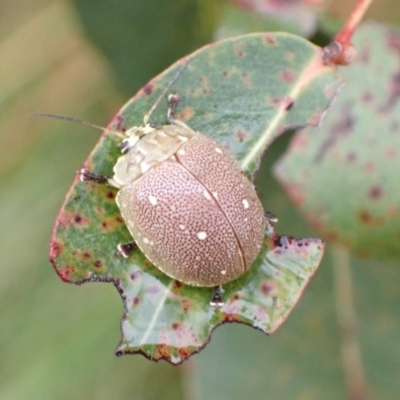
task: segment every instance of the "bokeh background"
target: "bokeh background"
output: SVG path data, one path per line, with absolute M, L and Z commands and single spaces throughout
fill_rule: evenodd
M 120 336 L 119 321 L 123 311 L 121 299 L 112 284 L 86 284 L 81 287 L 62 283 L 48 261 L 48 245 L 54 220 L 75 174 L 101 134 L 86 127 L 56 121 L 27 118 L 29 113 L 42 111 L 74 116 L 105 126 L 121 106 L 148 80 L 182 56 L 215 39 L 231 32 L 235 20 L 223 0 L 0 0 L 0 396 L 0 400 L 41 399 L 178 399 L 192 400 L 215 399 L 347 399 L 346 373 L 341 356 L 342 338 L 335 309 L 340 301 L 340 286 L 335 278 L 329 248 L 320 268 L 295 310 L 283 326 L 271 338 L 246 326 L 231 324 L 216 329 L 207 348 L 181 366 L 174 367 L 165 362 L 153 363 L 141 356 L 115 357 L 113 353 Z M 398 263 L 352 259 L 352 281 L 363 372 L 369 399 L 398 399 L 400 368 L 400 269 Z M 265 207 L 279 216 L 278 232 L 299 237 L 316 235 L 292 206 L 286 195 L 270 175 L 271 165 L 285 149 L 291 137 L 287 134 L 278 139 L 269 149 L 257 179 Z M 302 22 L 276 18 L 238 27 L 238 32 L 252 28 L 291 30 L 310 35 L 321 44 L 328 39 L 325 32 L 313 30 L 319 21 L 308 14 Z M 372 6 L 368 17 L 400 26 L 400 10 L 396 0 L 381 0 Z M 349 12 L 352 2 L 338 0 L 326 5 L 331 17 L 339 20 Z

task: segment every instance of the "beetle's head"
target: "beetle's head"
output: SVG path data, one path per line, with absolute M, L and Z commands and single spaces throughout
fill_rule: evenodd
M 134 126 L 128 129 L 125 133 L 125 137 L 122 141 L 120 145 L 121 153 L 126 154 L 130 152 L 134 148 L 141 138 L 147 135 L 152 132 L 156 129 L 153 125 L 149 124 L 138 126 Z

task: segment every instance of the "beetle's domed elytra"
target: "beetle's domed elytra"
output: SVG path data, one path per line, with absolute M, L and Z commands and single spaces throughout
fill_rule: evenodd
M 120 190 L 117 196 L 117 204 L 133 238 L 148 259 L 169 276 L 190 285 L 199 286 L 218 286 L 237 278 L 252 265 L 260 251 L 263 241 L 266 222 L 262 207 L 253 186 L 244 175 L 236 163 L 214 140 L 181 125 L 167 125 L 158 128 L 142 137 L 131 152 L 121 157 L 115 167 L 114 180 L 128 183 L 120 185 Z M 130 169 L 138 171 L 133 179 Z

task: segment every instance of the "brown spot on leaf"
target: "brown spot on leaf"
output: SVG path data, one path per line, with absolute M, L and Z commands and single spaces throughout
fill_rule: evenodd
M 247 140 L 249 135 L 248 134 L 248 133 L 243 130 L 239 129 L 234 135 L 236 139 L 240 142 L 243 142 Z
M 171 358 L 171 354 L 170 353 L 171 349 L 170 346 L 163 344 L 161 344 L 156 346 L 157 352 L 159 355 L 159 357 L 156 356 L 155 358 L 163 358 L 168 360 Z
M 136 296 L 133 300 L 132 302 L 134 306 L 137 306 L 140 302 L 141 301 L 140 297 Z
M 153 285 L 148 287 L 147 292 L 150 294 L 158 294 L 160 291 L 160 287 L 156 285 Z
M 364 168 L 367 173 L 371 175 L 375 174 L 376 170 L 376 164 L 374 162 L 370 161 L 365 164 Z
M 286 82 L 290 82 L 290 83 L 294 81 L 296 77 L 296 75 L 294 71 L 290 69 L 286 69 L 280 73 L 280 78 Z
M 86 218 L 81 214 L 80 214 L 63 209 L 58 216 L 57 220 L 58 224 L 65 228 L 71 225 L 72 224 L 76 226 L 79 226 L 84 227 L 89 225 L 89 220 Z
M 268 34 L 267 33 L 264 37 L 264 42 L 268 45 L 277 45 L 277 43 L 276 39 L 272 36 Z
M 175 330 L 179 329 L 180 328 L 180 324 L 178 322 L 174 322 L 172 325 L 172 329 Z
M 146 84 L 143 88 L 143 92 L 147 95 L 148 95 L 148 96 L 152 94 L 154 89 L 154 85 L 151 83 Z
M 64 245 L 61 243 L 57 241 L 53 240 L 51 243 L 50 250 L 50 258 L 53 259 L 59 257 L 62 253 L 64 249 Z
M 339 236 L 338 232 L 334 231 L 329 231 L 325 233 L 325 235 L 328 240 L 333 242 L 338 240 Z
M 178 116 L 180 120 L 186 121 L 190 120 L 193 116 L 195 112 L 193 107 L 185 107 L 184 109 L 179 112 Z
M 288 111 L 292 109 L 294 105 L 294 101 L 290 99 L 288 103 L 286 104 L 285 109 L 287 111 Z
M 114 119 L 113 120 L 111 125 L 114 126 L 114 129 L 121 132 L 125 132 L 126 131 L 124 118 L 120 115 L 116 115 Z
M 107 191 L 106 196 L 108 199 L 114 199 L 115 197 L 114 191 L 113 193 L 110 189 L 110 191 Z
M 103 220 L 101 223 L 101 230 L 106 233 L 107 233 L 113 230 L 121 225 L 121 223 L 118 219 L 118 216 L 117 218 L 113 217 L 109 218 L 103 218 Z
M 183 298 L 182 300 L 182 304 L 183 312 L 186 313 L 191 309 L 192 305 L 192 304 L 190 300 L 186 298 Z
M 73 222 L 77 225 L 81 226 L 85 226 L 85 227 L 89 226 L 89 220 L 81 215 L 82 214 L 75 214 L 73 218 Z
M 378 186 L 375 186 L 371 188 L 369 192 L 369 197 L 373 200 L 377 200 L 381 198 L 383 194 L 383 192 L 382 188 Z
M 76 268 L 70 265 L 65 265 L 64 267 L 58 270 L 57 271 L 58 274 L 63 281 L 68 282 L 70 281 L 70 276 L 75 272 Z
M 225 322 L 236 322 L 238 321 L 237 316 L 238 315 L 232 314 L 223 313 L 222 316 L 222 320 Z
M 393 149 L 387 149 L 385 153 L 385 154 L 387 158 L 392 160 L 397 158 L 397 150 Z
M 286 52 L 284 57 L 285 59 L 285 60 L 289 61 L 293 61 L 295 57 L 294 53 L 292 52 Z
M 374 97 L 373 93 L 372 93 L 368 91 L 363 94 L 361 100 L 362 98 L 362 102 L 367 103 L 367 104 L 372 102 L 372 101 Z
M 381 225 L 384 221 L 383 217 L 375 216 L 371 215 L 369 211 L 365 209 L 361 209 L 359 213 L 359 216 L 362 223 L 369 226 L 370 227 L 376 227 Z
M 189 349 L 185 348 L 180 348 L 179 351 L 179 353 L 182 359 L 186 359 L 191 355 L 191 351 Z
M 235 52 L 238 57 L 242 57 L 245 56 L 245 51 L 244 53 L 243 44 L 241 43 L 237 43 L 239 44 L 236 44 L 235 48 Z
M 261 284 L 261 291 L 264 295 L 268 295 L 269 296 L 274 294 L 278 292 L 278 288 L 276 284 L 273 282 L 267 281 Z
M 174 283 L 175 288 L 179 291 L 182 287 L 183 285 L 183 283 L 179 281 L 175 280 Z
M 130 274 L 130 279 L 133 281 L 137 281 L 141 279 L 142 273 L 140 271 L 136 271 Z
M 87 260 L 91 257 L 89 252 L 88 251 L 84 251 L 82 254 L 82 259 Z
M 350 164 L 354 163 L 356 161 L 357 157 L 356 153 L 351 151 L 351 152 L 348 153 L 346 157 L 347 162 Z
M 228 77 L 228 71 L 224 70 L 226 71 L 223 71 L 222 75 L 224 76 L 222 77 Z
M 96 260 L 93 264 L 95 268 L 102 268 L 103 266 L 103 262 L 100 260 Z
M 317 109 L 311 116 L 308 121 L 308 125 L 318 127 L 319 123 L 320 123 L 322 115 L 324 114 L 324 110 L 322 109 Z
M 392 50 L 398 53 L 399 56 L 400 54 L 400 35 L 393 29 L 389 29 L 391 28 L 387 29 L 387 37 L 388 47 Z

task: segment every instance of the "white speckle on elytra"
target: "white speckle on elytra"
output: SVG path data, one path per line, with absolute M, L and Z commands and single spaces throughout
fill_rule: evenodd
M 220 271 L 221 275 L 226 275 L 227 271 L 226 270 L 222 270 Z
M 184 226 L 186 225 L 180 224 L 179 227 L 181 230 L 185 230 L 186 227 Z
M 171 211 L 175 212 L 176 210 L 176 206 L 175 205 L 171 205 L 170 208 Z
M 179 149 L 177 153 L 182 156 L 186 154 L 186 151 L 183 149 Z
M 214 192 L 212 193 L 215 199 L 218 199 L 218 193 L 216 192 Z
M 201 259 L 202 258 L 198 255 L 195 257 L 196 261 L 200 261 Z
M 244 208 L 247 209 L 249 208 L 249 204 L 247 200 L 248 199 L 243 199 L 242 202 Z
M 143 242 L 146 244 L 150 244 L 148 243 L 150 242 L 148 238 L 144 237 L 146 238 L 143 238 Z
M 151 195 L 150 194 L 148 198 L 149 200 L 149 201 L 153 206 L 157 205 L 157 198 Z
M 198 239 L 201 240 L 205 240 L 207 237 L 207 233 L 203 231 L 199 232 L 197 234 Z
M 204 189 L 203 195 L 204 193 L 204 195 L 207 200 L 211 200 L 212 198 L 206 189 L 205 191 Z
M 247 216 L 245 219 L 244 217 L 244 222 L 247 222 L 248 220 Z
M 217 153 L 222 154 L 223 153 L 221 149 L 217 147 L 216 146 L 215 150 Z

